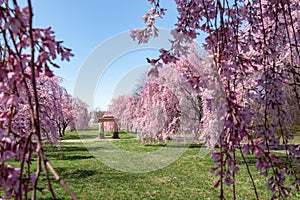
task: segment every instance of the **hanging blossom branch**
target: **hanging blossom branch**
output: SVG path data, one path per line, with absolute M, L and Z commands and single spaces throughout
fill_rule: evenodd
M 197 37 L 201 31 L 208 34 L 204 47 L 211 59 L 212 77 L 208 79 L 215 80 L 213 76 L 217 73 L 222 86 L 217 88 L 225 96 L 225 105 L 216 104 L 216 109 L 225 110 L 222 125 L 217 137 L 210 137 L 210 144 L 217 143 L 220 148 L 211 155 L 217 166 L 211 170 L 220 177 L 215 186 L 220 188 L 220 199 L 225 199 L 223 184 L 233 185 L 233 196 L 236 200 L 235 182 L 240 162 L 237 158 L 237 150 L 241 152 L 254 188 L 256 199 L 260 199 L 244 155 L 253 154 L 256 159 L 255 167 L 260 171 L 261 175 L 268 176 L 268 182 L 267 187 L 273 192 L 272 199 L 288 197 L 293 189 L 299 191 L 300 178 L 298 157 L 300 154 L 299 145 L 288 144 L 293 137 L 291 133 L 291 118 L 289 114 L 288 97 L 292 90 L 299 106 L 299 84 L 300 48 L 299 44 L 300 38 L 300 2 L 296 0 L 236 0 L 232 1 L 222 0 L 176 0 L 178 15 L 178 21 L 172 33 L 174 37 L 171 48 L 167 50 L 162 49 L 160 57 L 148 61 L 154 65 L 162 67 L 162 63 L 175 62 L 188 51 L 187 46 L 181 46 L 188 43 Z M 148 22 L 146 29 L 132 31 L 131 36 L 141 42 L 147 42 L 154 33 L 150 31 L 153 24 Z M 278 148 L 282 140 L 286 153 L 284 160 L 272 152 L 272 148 Z M 159 0 L 148 0 L 154 7 L 152 16 L 160 16 Z M 210 100 L 203 96 L 204 108 L 207 113 L 211 113 Z M 208 133 L 209 126 L 205 126 L 203 132 Z M 198 80 L 199 87 L 207 87 Z M 203 118 L 213 120 L 212 115 Z M 287 179 L 291 179 L 291 186 L 287 183 Z M 200 78 L 206 77 L 202 72 Z M 197 61 L 192 63 L 197 65 Z
M 37 88 L 37 78 L 42 74 L 50 77 L 53 76 L 50 66 L 59 67 L 54 61 L 58 56 L 63 60 L 69 60 L 73 55 L 70 49 L 63 47 L 60 42 L 55 41 L 54 33 L 51 28 L 45 29 L 36 29 L 32 27 L 33 19 L 33 12 L 30 0 L 27 7 L 21 8 L 16 0 L 11 2 L 7 0 L 0 0 L 0 7 L 1 11 L 0 18 L 0 53 L 1 57 L 0 64 L 0 137 L 0 186 L 5 193 L 5 197 L 13 197 L 16 199 L 28 198 L 28 192 L 32 192 L 32 199 L 36 199 L 36 193 L 38 189 L 38 182 L 42 169 L 45 173 L 48 181 L 48 188 L 51 193 L 53 198 L 56 199 L 50 180 L 50 174 L 54 175 L 55 179 L 63 186 L 73 199 L 77 198 L 59 176 L 46 158 L 42 143 L 42 139 L 49 135 L 41 130 L 41 124 L 43 120 L 39 114 L 40 110 Z M 31 174 L 32 157 L 37 154 L 37 170 L 35 174 Z M 17 167 L 13 167 L 9 162 L 14 159 L 19 160 L 21 164 Z M 57 136 L 51 137 L 56 139 L 56 143 L 58 144 Z

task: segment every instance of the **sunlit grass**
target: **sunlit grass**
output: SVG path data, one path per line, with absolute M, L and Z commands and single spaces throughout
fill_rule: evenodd
M 67 142 L 63 142 L 61 152 L 50 148 L 47 153 L 50 160 L 61 176 L 69 185 L 79 199 L 218 199 L 219 190 L 212 187 L 218 178 L 210 173 L 210 168 L 214 166 L 209 155 L 203 156 L 199 156 L 200 147 L 196 145 L 191 146 L 180 158 L 165 168 L 156 171 L 145 173 L 128 173 L 109 168 L 97 159 L 93 157 L 83 144 L 79 142 L 73 143 Z M 113 140 L 113 144 L 126 151 L 143 152 L 154 151 L 158 148 L 165 148 L 158 145 L 149 146 L 145 146 L 135 139 L 134 135 L 124 133 L 120 134 L 121 140 Z M 247 174 L 245 167 L 241 166 L 240 172 L 237 176 L 237 199 L 255 199 L 251 182 Z M 250 167 L 259 192 L 260 199 L 270 199 L 271 193 L 265 188 L 266 178 L 261 176 L 254 168 L 253 162 Z M 54 186 L 58 199 L 69 199 L 65 191 L 54 181 Z M 87 138 L 97 137 L 98 133 L 97 129 L 86 130 Z M 232 188 L 225 187 L 227 199 L 232 199 Z M 43 195 L 39 193 L 39 199 L 51 199 L 50 195 L 48 192 Z M 65 138 L 75 139 L 76 132 L 68 132 Z M 289 199 L 298 199 L 297 193 Z M 45 178 L 41 182 L 45 186 Z M 107 133 L 107 138 L 112 133 Z
M 61 145 L 61 150 L 57 150 L 57 148 L 50 145 L 46 145 L 47 156 L 50 161 L 61 177 L 69 186 L 78 197 L 80 199 L 181 199 L 218 199 L 219 190 L 212 187 L 218 178 L 211 174 L 210 170 L 214 165 L 210 158 L 210 155 L 200 154 L 204 147 L 195 144 L 188 147 L 181 157 L 169 165 L 161 169 L 146 173 L 131 173 L 119 171 L 111 168 L 102 163 L 99 159 L 95 158 L 91 151 L 96 151 L 110 155 L 110 150 L 102 147 L 100 140 L 92 143 L 88 151 L 85 144 L 80 140 L 98 138 L 98 129 L 94 128 L 82 132 L 78 136 L 78 132 L 67 132 Z M 163 146 L 156 144 L 149 146 L 145 146 L 135 139 L 135 134 L 120 133 L 121 140 L 111 140 L 113 145 L 127 152 L 144 153 L 153 152 L 160 148 L 184 148 L 181 146 Z M 252 184 L 245 167 L 240 164 L 240 172 L 236 175 L 237 179 L 237 199 L 255 199 Z M 262 177 L 254 168 L 255 161 L 249 157 L 248 160 L 253 177 L 257 187 L 260 199 L 270 199 L 271 194 L 265 187 L 266 181 L 266 177 Z M 53 177 L 51 177 L 56 194 L 58 199 L 70 199 L 64 190 L 58 184 Z M 49 190 L 45 189 L 38 193 L 38 199 L 52 199 Z M 232 192 L 232 188 L 225 186 L 226 199 L 233 199 Z M 43 174 L 39 182 L 41 188 L 47 188 L 46 178 Z M 299 199 L 299 193 L 293 195 L 290 199 Z M 105 137 L 109 138 L 112 133 L 107 133 Z M 32 170 L 35 170 L 33 166 Z

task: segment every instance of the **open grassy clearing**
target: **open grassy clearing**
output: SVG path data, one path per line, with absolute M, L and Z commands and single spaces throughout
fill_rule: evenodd
M 217 179 L 210 172 L 210 168 L 214 166 L 210 158 L 209 154 L 205 156 L 199 156 L 203 151 L 203 147 L 195 144 L 188 147 L 184 146 L 179 147 L 154 145 L 152 146 L 145 146 L 135 139 L 135 134 L 120 133 L 121 140 L 106 141 L 125 152 L 131 152 L 143 154 L 154 152 L 164 148 L 170 150 L 178 148 L 185 148 L 182 156 L 169 165 L 161 169 L 155 171 L 144 173 L 130 173 L 117 170 L 109 167 L 95 157 L 100 154 L 105 154 L 113 157 L 115 152 L 103 144 L 103 140 L 84 144 L 79 139 L 92 139 L 98 137 L 98 130 L 95 128 L 82 132 L 68 132 L 64 138 L 59 152 L 56 147 L 47 145 L 46 149 L 48 158 L 60 175 L 80 199 L 211 199 L 218 199 L 218 189 L 214 189 L 213 186 Z M 255 199 L 250 179 L 247 174 L 245 167 L 241 166 L 241 169 L 237 179 L 237 189 L 238 199 Z M 254 161 L 249 156 L 248 161 L 251 165 L 254 179 L 257 184 L 258 192 L 261 199 L 270 199 L 271 193 L 265 188 L 266 178 L 261 176 L 254 168 Z M 53 179 L 53 188 L 54 186 L 58 199 L 70 199 L 64 190 Z M 48 191 L 44 189 L 43 193 L 39 193 L 39 199 L 52 199 Z M 227 199 L 232 199 L 231 188 L 225 187 L 227 191 Z M 42 187 L 46 187 L 46 180 L 43 175 L 40 183 Z M 298 193 L 293 195 L 290 199 L 299 199 L 300 194 Z M 126 156 L 121 154 L 120 159 L 126 160 Z M 298 135 L 296 141 L 300 140 Z M 109 137 L 111 133 L 105 135 Z M 157 160 L 161 159 L 158 155 Z M 63 142 L 68 140 L 70 142 Z
M 78 143 L 62 142 L 62 149 L 58 151 L 50 147 L 47 148 L 48 156 L 54 166 L 62 177 L 72 189 L 79 199 L 217 199 L 218 195 L 218 190 L 213 188 L 216 178 L 210 172 L 210 168 L 214 166 L 209 156 L 199 156 L 201 146 L 193 145 L 188 148 L 179 159 L 166 167 L 153 172 L 143 173 L 131 173 L 119 171 L 108 167 L 93 156 L 83 143 Z M 127 139 L 110 141 L 116 146 L 125 151 L 142 152 L 151 152 L 163 147 L 158 145 L 148 146 L 144 146 L 134 139 L 136 135 L 132 134 L 121 133 L 119 137 Z M 254 199 L 252 187 L 250 180 L 246 173 L 245 167 L 242 167 L 237 179 L 238 199 Z M 261 177 L 257 171 L 253 170 L 253 175 L 258 188 L 261 199 L 269 199 L 271 194 L 265 187 L 266 177 Z M 82 138 L 90 139 L 98 136 L 98 129 L 91 129 L 84 132 L 80 133 L 80 138 L 76 132 L 68 132 L 63 140 L 74 140 Z M 55 182 L 54 187 L 60 199 L 69 199 L 66 193 Z M 98 145 L 93 147 L 95 151 L 104 152 L 107 154 L 112 153 L 105 149 L 101 149 L 101 140 Z M 49 192 L 44 195 L 40 194 L 39 199 L 51 199 Z M 230 188 L 226 188 L 228 191 L 227 199 L 232 199 Z M 300 194 L 294 194 L 290 199 L 298 199 Z M 44 178 L 42 184 L 46 184 Z M 248 162 L 252 163 L 250 157 Z M 110 132 L 105 136 L 110 136 Z M 251 168 L 254 169 L 253 162 Z

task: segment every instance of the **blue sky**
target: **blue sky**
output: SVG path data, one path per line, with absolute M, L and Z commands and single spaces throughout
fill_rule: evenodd
M 113 1 L 95 0 L 33 0 L 34 12 L 34 23 L 35 27 L 45 28 L 51 26 L 55 32 L 57 40 L 64 41 L 64 45 L 72 49 L 75 55 L 69 63 L 61 63 L 61 68 L 55 71 L 55 75 L 62 76 L 65 80 L 64 85 L 71 94 L 74 92 L 75 83 L 79 72 L 91 53 L 100 45 L 104 42 L 121 33 L 137 28 L 142 28 L 145 26 L 141 18 L 151 7 L 146 0 L 117 0 Z M 144 51 L 140 51 L 135 56 L 132 52 L 127 54 L 127 58 L 123 56 L 119 59 L 111 61 L 112 70 L 106 70 L 105 77 L 103 74 L 103 80 L 114 80 L 114 82 L 107 82 L 99 79 L 96 88 L 98 89 L 102 87 L 103 92 L 95 91 L 94 98 L 94 102 L 90 107 L 99 107 L 105 110 L 108 103 L 111 98 L 117 96 L 116 91 L 121 91 L 120 86 L 124 86 L 120 80 L 124 82 L 129 82 L 128 73 L 132 78 L 132 82 L 135 83 L 134 76 L 138 80 L 141 73 L 147 68 L 145 57 L 152 57 L 158 55 L 156 49 L 148 50 Z M 169 29 L 173 27 L 176 22 L 176 9 L 173 1 L 162 1 L 162 6 L 168 9 L 166 17 L 158 22 L 156 26 Z M 118 74 L 119 78 L 112 78 Z

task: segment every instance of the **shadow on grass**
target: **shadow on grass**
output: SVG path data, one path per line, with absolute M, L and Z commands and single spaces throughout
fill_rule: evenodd
M 89 155 L 75 155 L 71 156 L 62 156 L 61 160 L 77 160 L 90 159 L 95 158 L 93 156 Z
M 41 200 L 53 200 L 53 197 L 44 197 L 46 198 L 41 198 Z M 65 200 L 67 198 L 60 198 L 56 197 L 57 200 Z
M 77 152 L 84 151 L 85 152 L 89 150 L 87 148 L 83 146 L 84 147 L 70 146 L 65 146 L 59 151 L 64 152 Z
M 60 149 L 56 148 L 58 147 L 52 146 L 46 146 L 45 144 L 44 148 L 46 152 L 50 154 L 57 153 L 62 153 L 77 152 L 79 153 L 89 151 L 85 148 L 87 147 L 81 146 L 83 147 L 75 146 L 64 146 Z
M 146 144 L 143 146 L 148 147 L 161 147 L 176 148 L 206 148 L 205 145 L 201 144 Z
M 100 146 L 92 147 L 88 147 L 84 146 L 80 147 L 74 146 L 65 146 L 59 151 L 62 152 L 78 152 L 80 154 L 81 152 L 96 151 L 102 149 L 104 148 Z
M 92 170 L 82 169 L 70 170 L 72 171 L 65 169 L 67 168 L 55 167 L 56 171 L 61 175 L 59 176 L 66 178 L 79 179 L 83 179 L 96 174 L 103 174 L 103 172 L 100 172 L 96 170 Z
M 202 144 L 191 144 L 190 143 L 189 148 L 206 148 L 206 146 Z
M 79 160 L 95 158 L 88 152 L 92 150 L 94 151 L 98 151 L 103 148 L 101 147 L 95 147 L 87 148 L 83 146 L 84 147 L 70 146 L 64 146 L 63 148 L 59 150 L 57 148 L 55 149 L 53 148 L 49 149 L 51 148 L 46 149 L 47 153 L 47 157 L 50 157 L 59 160 Z
M 79 136 L 78 134 L 69 134 L 67 135 L 63 135 L 65 136 L 61 137 L 61 140 L 73 140 L 88 139 L 92 139 L 98 137 L 98 134 L 82 135 Z
M 72 177 L 77 178 L 86 178 L 90 176 L 92 176 L 96 174 L 103 174 L 103 172 L 100 172 L 96 170 L 88 170 L 82 169 L 78 169 L 73 172 L 72 173 Z

